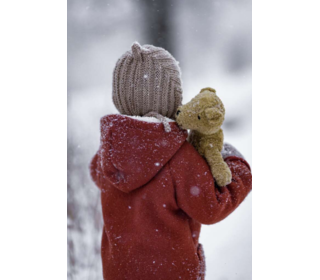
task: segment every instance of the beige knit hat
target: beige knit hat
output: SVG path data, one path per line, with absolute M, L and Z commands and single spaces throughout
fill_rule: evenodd
M 182 101 L 181 74 L 178 63 L 170 53 L 161 48 L 150 45 L 141 46 L 136 41 L 132 46 L 130 51 L 126 52 L 118 61 L 114 70 L 113 77 L 113 102 L 121 114 L 136 116 L 154 115 L 159 114 L 166 117 L 174 119 L 177 108 L 181 105 Z

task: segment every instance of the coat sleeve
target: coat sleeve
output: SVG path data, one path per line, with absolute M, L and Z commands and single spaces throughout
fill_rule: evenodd
M 91 161 L 89 168 L 90 170 L 90 174 L 92 179 L 97 186 L 101 189 L 100 178 L 101 172 L 101 168 L 100 149 L 95 155 Z
M 249 165 L 245 160 L 240 157 L 230 155 L 224 159 L 231 171 L 232 175 L 232 182 L 225 187 L 221 187 L 216 186 L 208 165 L 206 162 L 190 144 L 186 142 L 170 162 L 170 169 L 175 187 L 177 204 L 188 216 L 202 224 L 213 224 L 222 220 L 235 210 L 248 194 L 251 190 L 252 184 L 252 177 Z

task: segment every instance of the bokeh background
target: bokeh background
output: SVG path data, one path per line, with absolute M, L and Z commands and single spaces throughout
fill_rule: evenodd
M 237 147 L 251 165 L 251 101 L 251 70 L 252 38 L 251 29 L 252 21 L 250 0 L 200 0 L 68 0 L 68 280 L 102 280 L 100 253 L 100 242 L 102 231 L 102 221 L 99 191 L 91 181 L 88 170 L 89 162 L 99 146 L 99 119 L 106 114 L 118 113 L 111 100 L 112 86 L 112 71 L 117 60 L 136 40 L 141 44 L 151 44 L 164 47 L 173 54 L 181 64 L 185 104 L 201 89 L 208 86 L 216 89 L 226 108 L 226 120 L 224 125 L 225 141 Z M 251 205 L 251 193 L 238 209 L 225 220 L 212 226 L 203 226 L 200 242 L 204 245 L 207 264 L 207 280 L 252 280 L 251 265 L 252 260 Z

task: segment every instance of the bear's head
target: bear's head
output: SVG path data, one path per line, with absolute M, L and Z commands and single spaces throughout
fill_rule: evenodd
M 184 129 L 189 129 L 197 131 L 203 134 L 208 135 L 215 133 L 219 130 L 224 120 L 225 114 L 225 109 L 223 103 L 217 95 L 215 90 L 211 88 L 205 88 L 200 91 L 200 93 L 188 103 L 179 107 L 176 113 L 176 120 L 179 126 Z

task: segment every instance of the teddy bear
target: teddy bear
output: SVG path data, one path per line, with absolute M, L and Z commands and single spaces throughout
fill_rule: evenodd
M 188 140 L 207 161 L 211 169 L 212 174 L 216 181 L 219 187 L 227 186 L 231 181 L 232 177 L 230 169 L 224 161 L 221 154 L 223 147 L 224 134 L 221 128 L 225 115 L 225 109 L 223 103 L 217 95 L 215 90 L 209 87 L 201 90 L 199 94 L 188 103 L 179 107 L 176 114 L 176 120 L 179 126 L 184 129 L 191 129 Z

